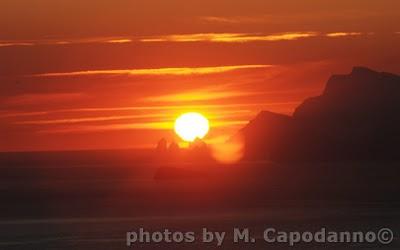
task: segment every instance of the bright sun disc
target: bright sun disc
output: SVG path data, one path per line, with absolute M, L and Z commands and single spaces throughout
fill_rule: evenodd
M 209 130 L 209 123 L 208 121 L 202 114 L 194 112 L 191 112 L 183 114 L 176 119 L 174 128 L 176 133 L 185 141 L 191 142 L 198 138 L 202 139 L 208 132 Z

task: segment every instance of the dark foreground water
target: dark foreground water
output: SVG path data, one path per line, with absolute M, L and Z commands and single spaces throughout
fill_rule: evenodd
M 317 166 L 293 165 L 287 166 L 256 162 L 244 163 L 233 166 L 222 166 L 212 163 L 169 163 L 157 160 L 149 152 L 139 151 L 106 152 L 80 152 L 0 154 L 0 249 L 58 249 L 278 249 L 400 249 L 400 204 L 397 200 L 398 188 L 394 181 L 396 174 L 382 175 L 377 172 L 370 172 L 366 175 L 347 175 L 339 168 L 354 169 L 366 166 L 364 164 L 321 164 Z M 378 238 L 362 243 L 358 241 L 337 243 L 295 242 L 293 247 L 289 242 L 276 243 L 266 242 L 264 238 L 264 230 L 277 230 L 268 234 L 269 240 L 275 239 L 280 231 L 287 233 L 315 234 L 323 229 L 328 232 L 366 233 L 371 232 L 377 237 L 379 231 L 386 228 L 393 232 L 393 239 L 390 244 L 382 244 Z M 150 233 L 169 231 L 177 233 L 193 233 L 194 240 L 182 243 L 153 240 L 148 243 L 135 242 L 131 233 L 128 238 L 133 241 L 128 247 L 127 232 L 139 233 L 141 228 Z M 204 228 L 209 232 L 226 233 L 220 246 L 215 238 L 210 242 L 203 242 Z M 241 230 L 249 228 L 249 242 L 235 242 L 234 229 Z M 389 235 L 383 235 L 384 241 Z
M 134 218 L 83 218 L 24 220 L 4 220 L 0 223 L 1 229 L 1 238 L 0 249 L 122 249 L 273 249 L 400 249 L 398 234 L 400 228 L 399 215 L 399 209 L 383 208 L 376 204 L 364 205 L 351 209 L 320 209 L 316 207 L 301 208 L 294 208 L 266 209 L 261 212 L 251 211 L 241 214 L 237 213 L 223 214 L 183 216 Z M 372 243 L 296 243 L 293 247 L 286 243 L 268 243 L 263 238 L 263 231 L 270 228 L 280 231 L 316 232 L 322 228 L 331 231 L 339 232 L 346 231 L 378 232 L 382 228 L 389 228 L 396 233 L 395 239 L 388 245 L 384 245 L 378 242 Z M 194 232 L 196 239 L 193 243 L 141 243 L 135 242 L 128 247 L 126 238 L 127 232 L 132 231 L 138 232 L 140 228 L 150 232 L 164 231 L 166 228 L 172 232 Z M 244 229 L 248 228 L 256 242 L 252 243 L 234 243 L 234 228 Z M 218 248 L 216 239 L 209 243 L 203 243 L 203 228 L 215 232 L 226 232 L 223 244 Z

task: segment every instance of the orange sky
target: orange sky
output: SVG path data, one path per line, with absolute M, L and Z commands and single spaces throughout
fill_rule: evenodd
M 275 1 L 257 0 L 235 1 L 215 0 L 127 1 L 7 0 L 0 2 L 0 151 L 85 149 L 102 148 L 123 148 L 153 146 L 161 137 L 178 140 L 172 129 L 173 120 L 184 111 L 202 111 L 211 121 L 211 130 L 206 139 L 211 142 L 221 141 L 234 133 L 262 109 L 289 114 L 306 97 L 319 94 L 329 76 L 334 73 L 348 73 L 354 65 L 367 66 L 377 70 L 400 73 L 400 14 L 400 2 L 396 0 L 366 1 L 291 1 L 285 0 Z

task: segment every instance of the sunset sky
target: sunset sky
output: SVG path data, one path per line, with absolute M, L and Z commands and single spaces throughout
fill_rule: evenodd
M 0 151 L 63 150 L 153 147 L 161 137 L 179 141 L 173 130 L 173 123 L 177 116 L 186 111 L 202 112 L 210 121 L 211 129 L 205 140 L 211 143 L 223 141 L 244 125 L 262 109 L 290 115 L 298 104 L 307 97 L 320 94 L 330 74 L 349 73 L 353 66 L 366 66 L 376 70 L 400 73 L 400 0 L 359 1 L 353 0 L 322 1 L 218 0 L 145 0 L 103 0 L 72 1 L 68 0 L 1 0 L 0 8 Z

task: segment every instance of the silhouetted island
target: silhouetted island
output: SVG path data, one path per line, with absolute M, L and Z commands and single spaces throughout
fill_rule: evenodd
M 245 159 L 258 159 L 278 161 L 391 161 L 400 159 L 399 147 L 400 143 L 400 76 L 384 72 L 377 72 L 364 67 L 354 67 L 351 73 L 347 75 L 334 75 L 330 77 L 323 92 L 320 96 L 308 98 L 295 110 L 293 116 L 289 116 L 265 111 L 260 112 L 250 123 L 238 132 L 245 140 Z

